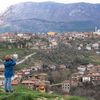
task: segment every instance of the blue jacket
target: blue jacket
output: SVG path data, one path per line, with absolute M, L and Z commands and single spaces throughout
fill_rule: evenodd
M 13 71 L 13 67 L 16 65 L 16 61 L 12 59 L 8 60 L 7 59 L 4 63 L 5 68 L 4 72 L 4 76 L 7 78 L 9 78 L 13 76 L 14 75 Z

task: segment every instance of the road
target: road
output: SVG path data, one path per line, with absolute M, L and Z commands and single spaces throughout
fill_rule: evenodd
M 29 55 L 28 55 L 22 60 L 18 62 L 16 62 L 16 66 L 17 65 L 22 63 L 32 56 L 36 54 L 37 53 L 33 53 Z

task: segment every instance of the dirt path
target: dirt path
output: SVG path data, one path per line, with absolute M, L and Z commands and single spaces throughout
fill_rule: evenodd
M 29 55 L 28 55 L 22 60 L 18 62 L 16 62 L 17 65 L 22 63 L 32 56 L 36 54 L 37 53 L 33 53 Z

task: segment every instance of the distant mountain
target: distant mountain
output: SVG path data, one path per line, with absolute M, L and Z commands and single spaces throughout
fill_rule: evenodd
M 36 3 L 32 2 L 24 2 L 26 3 L 21 3 L 10 6 L 2 15 L 0 21 L 1 22 L 0 29 L 1 32 L 10 31 L 17 32 L 15 31 L 30 32 L 41 32 L 54 31 L 58 32 L 75 31 L 94 31 L 95 26 L 99 28 L 100 28 L 100 4 L 79 3 L 65 4 L 61 3 L 49 2 Z

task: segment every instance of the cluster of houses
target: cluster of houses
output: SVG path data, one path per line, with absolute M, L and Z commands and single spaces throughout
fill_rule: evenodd
M 41 92 L 49 91 L 53 89 L 51 88 L 55 86 L 60 86 L 60 88 L 63 94 L 64 93 L 68 93 L 66 94 L 70 93 L 71 88 L 73 87 L 84 86 L 84 83 L 90 83 L 94 85 L 95 86 L 100 85 L 100 65 L 97 65 L 89 64 L 87 65 L 81 65 L 77 67 L 77 71 L 70 76 L 69 80 L 66 80 L 60 83 L 56 84 L 51 84 L 47 77 L 48 75 L 48 74 L 43 72 L 46 71 L 51 69 L 49 68 L 53 69 L 50 71 L 54 70 L 58 70 L 56 68 L 56 66 L 52 65 L 48 65 L 49 69 L 48 69 L 45 67 L 42 68 L 41 66 L 30 67 L 23 69 L 19 71 L 16 71 L 14 77 L 12 79 L 12 85 L 16 85 L 14 86 L 21 84 L 27 86 L 29 88 L 40 91 Z M 0 65 L 0 86 L 1 88 L 4 84 L 4 66 L 2 65 Z M 60 70 L 62 70 L 66 69 L 66 66 L 62 65 L 59 66 Z
M 57 47 L 57 42 L 53 39 L 48 39 L 48 38 L 49 34 L 44 35 L 46 34 L 43 35 L 41 34 L 25 33 L 10 33 L 6 32 L 8 33 L 1 33 L 0 36 L 0 43 L 7 43 L 5 42 L 9 43 L 8 42 L 11 44 L 12 43 L 17 43 L 18 47 L 17 45 L 17 48 L 30 47 L 28 48 L 39 49 L 46 49 L 55 48 L 56 45 Z M 41 41 L 41 38 L 45 38 L 49 40 L 48 41 L 50 42 L 50 45 L 48 45 L 48 42 L 45 41 Z M 40 38 L 38 39 L 36 40 L 38 41 L 33 41 L 37 38 Z M 23 46 L 24 43 L 25 46 Z
M 6 33 L 0 34 L 0 43 L 4 42 L 8 42 L 13 43 L 18 42 L 19 39 L 24 40 L 22 39 L 29 40 L 32 38 L 34 38 L 33 39 L 38 37 L 40 38 L 44 38 L 48 39 L 49 45 L 48 47 L 48 43 L 43 41 L 44 42 L 39 41 L 31 43 L 31 48 L 38 49 L 43 49 L 47 50 L 49 49 L 56 48 L 59 42 L 59 40 L 63 42 L 65 44 L 69 46 L 71 46 L 72 45 L 68 42 L 71 40 L 82 39 L 94 37 L 100 37 L 100 33 L 99 31 L 97 32 L 79 32 L 81 33 L 75 32 L 70 32 L 62 34 L 58 34 L 54 32 L 49 32 L 46 34 L 38 34 L 40 35 L 29 33 Z M 37 73 L 41 70 L 47 71 L 48 70 L 56 70 L 56 66 L 54 65 L 48 65 L 48 67 L 44 66 L 43 70 L 42 68 L 38 66 L 32 67 L 25 69 L 23 69 L 17 72 L 15 72 L 15 76 L 13 78 L 12 85 L 15 85 L 22 84 L 30 88 L 38 90 L 43 91 L 43 92 L 49 89 L 50 89 L 51 84 L 50 83 L 47 79 L 47 74 L 41 73 L 43 74 L 37 74 L 33 75 L 33 73 L 37 72 Z M 69 93 L 71 88 L 72 87 L 76 87 L 80 85 L 83 85 L 83 83 L 90 83 L 90 82 L 94 85 L 100 85 L 100 65 L 96 66 L 91 64 L 85 66 L 81 65 L 78 67 L 77 68 L 77 72 L 72 74 L 69 80 L 66 80 L 64 81 L 60 84 L 62 88 L 61 88 L 63 92 Z M 87 43 L 84 48 L 84 45 L 85 44 L 80 43 L 77 47 L 78 50 L 81 50 L 85 48 L 85 49 L 89 51 L 91 50 L 95 50 L 97 54 L 100 54 L 100 42 L 98 39 L 98 42 L 91 43 Z M 0 65 L 0 86 L 3 86 L 4 82 L 4 75 L 3 77 L 4 70 L 4 66 L 2 65 Z M 63 65 L 60 65 L 59 67 L 60 69 L 64 69 L 67 67 Z
M 84 83 L 90 84 L 90 83 L 95 86 L 96 86 L 100 85 L 100 65 L 97 65 L 89 64 L 85 66 L 83 65 L 79 65 L 81 66 L 77 67 L 77 72 L 72 74 L 69 80 L 65 80 L 62 85 L 62 88 L 63 92 L 68 93 L 69 93 L 72 87 L 76 87 L 77 88 L 79 86 L 84 86 Z
M 61 41 L 65 44 L 70 45 L 69 42 L 71 40 L 82 39 L 94 37 L 100 37 L 100 33 L 99 35 L 100 32 L 97 32 L 99 34 L 96 34 L 96 32 L 73 32 L 62 33 L 62 34 L 54 32 L 49 32 L 45 34 L 41 34 L 27 33 L 7 33 L 9 32 L 0 34 L 0 43 L 5 42 L 15 43 L 19 41 L 19 40 L 23 41 L 21 40 L 28 40 L 37 38 L 37 37 L 41 39 L 42 38 L 44 38 L 48 40 L 49 44 L 48 46 L 48 43 L 45 41 L 34 41 L 36 42 L 30 41 L 32 42 L 28 41 L 27 41 L 31 48 L 42 49 L 49 49 L 56 48 L 59 42 L 60 41 Z M 92 50 L 92 48 L 98 50 L 100 46 L 100 41 L 97 42 L 88 44 L 85 46 L 85 49 L 90 50 Z M 80 44 L 77 48 L 79 50 L 81 50 L 84 46 L 84 44 Z
M 47 78 L 48 74 L 45 72 L 49 71 L 53 71 L 58 69 L 57 68 L 55 65 L 51 65 L 47 66 L 45 65 L 40 66 L 39 65 L 31 67 L 30 67 L 23 69 L 19 71 L 16 71 L 14 77 L 12 79 L 12 85 L 16 86 L 20 84 L 27 86 L 27 87 L 35 90 L 39 90 L 41 92 L 50 91 L 51 87 L 50 81 L 48 81 L 48 76 Z M 3 87 L 4 85 L 4 65 L 0 65 L 0 87 Z M 59 68 L 61 70 L 66 68 L 66 66 L 62 65 L 60 65 Z
M 33 75 L 33 73 L 37 72 L 39 69 L 39 67 L 29 67 L 31 68 L 26 68 L 19 71 L 16 71 L 14 77 L 12 77 L 12 85 L 16 86 L 20 84 L 27 86 L 29 88 L 40 91 L 40 92 L 44 92 L 49 90 L 48 89 L 50 85 L 50 83 L 47 79 L 47 74 L 43 73 L 38 73 L 37 75 L 37 73 Z M 0 65 L 0 87 L 3 87 L 4 85 L 4 74 L 3 76 L 4 72 L 4 65 Z
M 79 40 L 83 40 L 83 42 L 78 43 L 74 45 L 74 47 L 78 50 L 84 50 L 91 51 L 95 51 L 96 54 L 100 54 L 100 39 L 99 41 L 100 36 L 100 32 L 99 31 L 97 35 L 96 32 L 72 32 L 74 33 L 68 32 L 70 33 L 66 33 L 61 36 L 60 37 L 63 43 L 67 45 L 68 46 L 72 47 L 73 45 L 69 42 L 72 41 L 73 41 L 77 40 L 75 41 Z M 90 40 L 93 39 L 95 40 L 94 41 L 92 40 L 93 41 Z M 99 40 L 95 41 L 97 38 Z
M 0 42 L 8 42 L 12 43 L 17 42 L 18 39 L 23 39 L 21 38 L 25 39 L 29 39 L 34 35 L 31 33 L 13 33 L 8 32 L 0 34 Z

